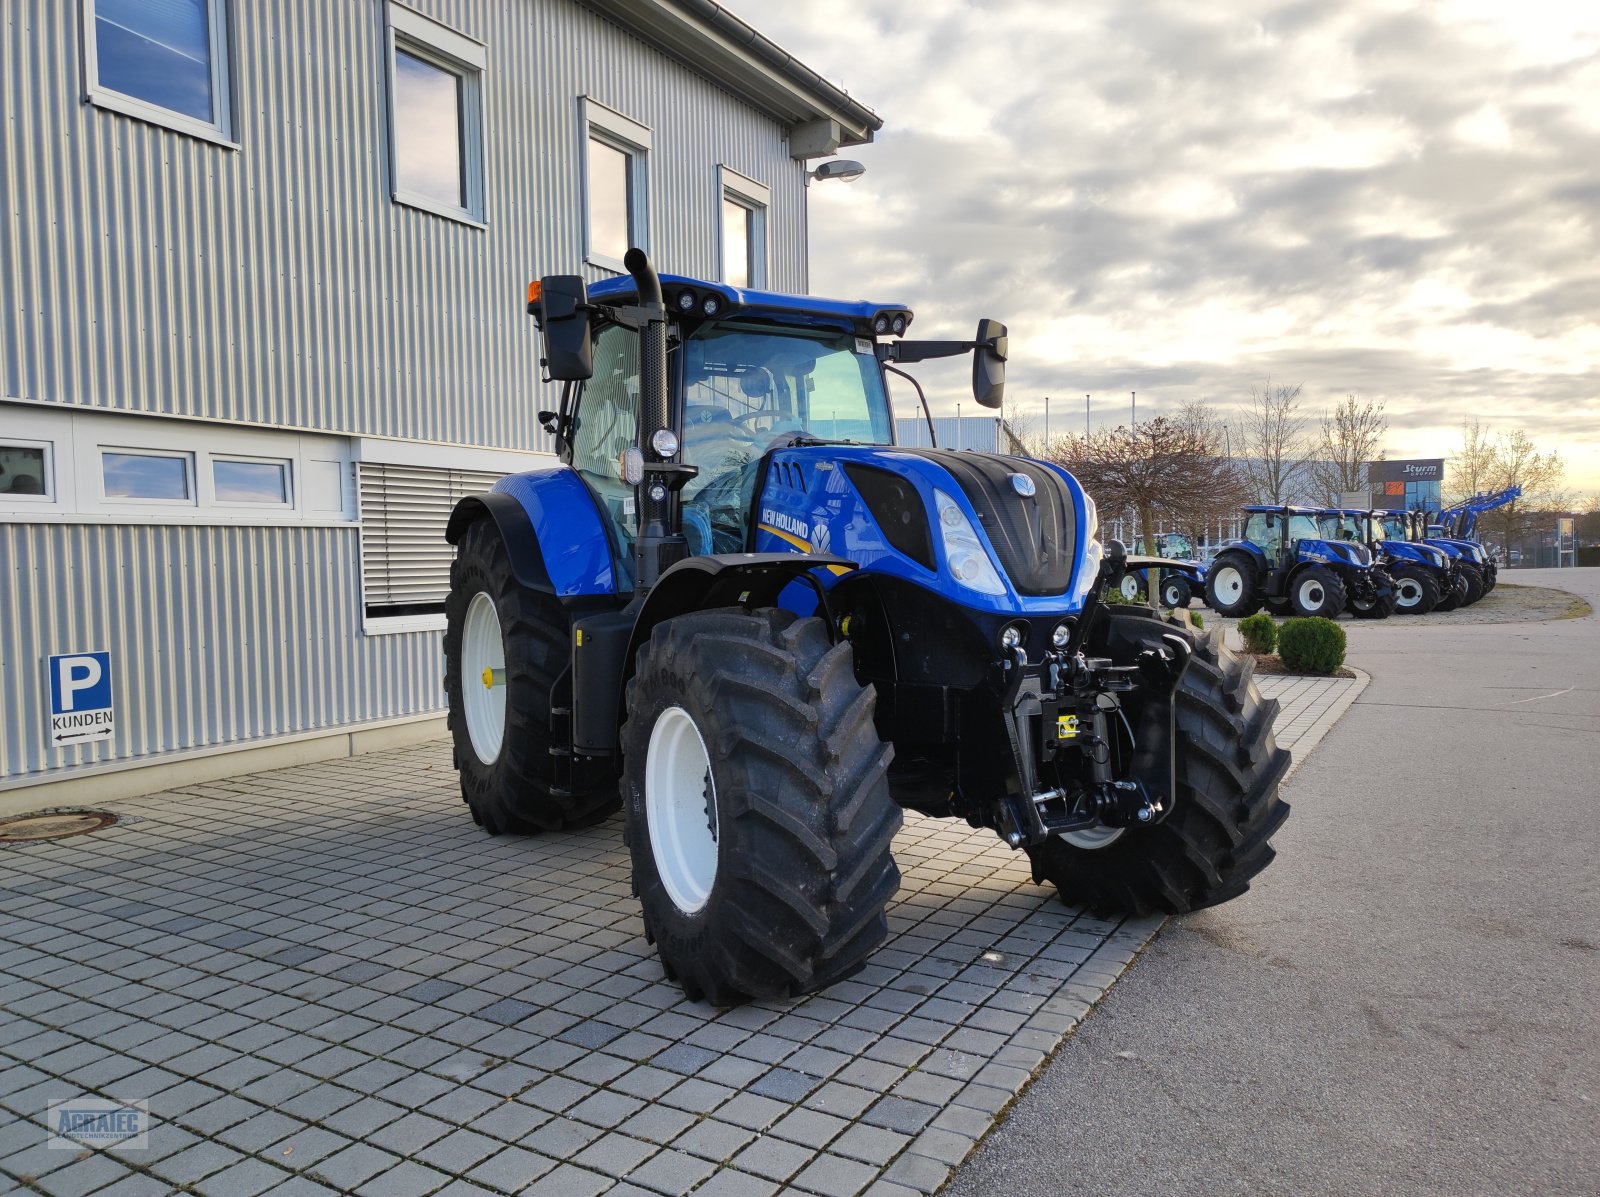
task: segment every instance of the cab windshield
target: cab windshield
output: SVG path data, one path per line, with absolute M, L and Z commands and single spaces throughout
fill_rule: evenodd
M 1382 527 L 1384 534 L 1387 538 L 1405 541 L 1409 539 L 1407 524 L 1407 519 L 1403 516 L 1384 516 L 1375 522 Z
M 1314 519 L 1308 514 L 1291 514 L 1288 518 L 1288 539 L 1292 541 L 1304 539 L 1313 540 L 1323 538 Z
M 1346 513 L 1324 513 L 1316 517 L 1322 539 L 1361 543 L 1364 539 L 1361 525 L 1363 521 L 1355 515 Z

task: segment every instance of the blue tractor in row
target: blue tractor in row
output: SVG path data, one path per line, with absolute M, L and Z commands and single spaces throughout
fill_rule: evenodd
M 463 800 L 489 833 L 554 832 L 604 821 L 620 808 L 645 935 L 688 996 L 723 1004 L 813 991 L 854 973 L 887 934 L 885 911 L 900 881 L 890 848 L 905 809 L 963 820 L 1029 855 L 1035 880 L 1054 884 L 1065 900 L 1108 912 L 1188 911 L 1236 897 L 1274 856 L 1268 840 L 1288 812 L 1277 791 L 1289 757 L 1272 739 L 1277 704 L 1259 697 L 1246 664 L 1183 624 L 1099 602 L 1127 569 L 1163 566 L 1099 540 L 1095 504 L 1070 473 L 1049 463 L 989 453 L 896 447 L 885 373 L 925 359 L 971 355 L 975 398 L 998 406 L 1007 351 L 1006 328 L 986 319 L 971 341 L 909 341 L 905 306 L 798 297 L 667 275 L 631 249 L 625 275 L 587 286 L 580 276 L 547 276 L 528 288 L 548 377 L 563 384 L 558 407 L 539 416 L 554 438 L 560 463 L 507 478 L 455 508 L 446 534 L 455 547 L 444 645 L 450 726 Z
M 1522 496 L 1522 487 L 1515 485 L 1491 494 L 1479 493 L 1441 512 L 1438 520 L 1427 525 L 1427 535 L 1459 545 L 1476 561 L 1483 577 L 1483 593 L 1493 590 L 1497 580 L 1497 564 L 1494 557 L 1476 537 L 1477 521 L 1482 514 L 1510 504 Z
M 1317 509 L 1283 505 L 1253 505 L 1243 508 L 1246 517 L 1242 538 L 1223 545 L 1206 570 L 1207 606 L 1226 617 L 1250 616 L 1265 607 L 1272 612 L 1335 618 L 1348 608 L 1358 618 L 1385 618 L 1394 610 L 1394 587 L 1389 575 L 1374 563 L 1372 552 L 1365 544 L 1339 536 L 1327 537 L 1318 522 Z
M 1380 509 L 1371 513 L 1375 525 L 1384 535 L 1384 544 L 1394 551 L 1403 546 L 1412 550 L 1439 554 L 1445 561 L 1445 575 L 1438 580 L 1439 597 L 1432 610 L 1447 612 L 1474 602 L 1485 593 L 1481 566 L 1469 547 L 1460 543 L 1428 536 L 1427 516 L 1423 512 Z
M 1148 601 L 1149 596 L 1149 577 L 1157 577 L 1157 598 L 1162 607 L 1172 609 L 1188 609 L 1196 595 L 1203 595 L 1205 570 L 1195 551 L 1191 538 L 1179 532 L 1157 533 L 1148 547 L 1142 537 L 1132 545 L 1133 554 L 1149 553 L 1168 562 L 1164 568 L 1127 571 L 1120 584 L 1119 592 L 1126 602 Z
M 1337 509 L 1324 512 L 1320 518 L 1326 528 L 1330 521 L 1337 521 L 1340 533 L 1365 543 L 1372 551 L 1377 562 L 1389 575 L 1393 582 L 1395 612 L 1404 615 L 1426 614 L 1434 610 L 1449 611 L 1460 605 L 1466 594 L 1465 583 L 1452 556 L 1436 546 L 1408 541 L 1403 535 L 1393 535 L 1385 517 L 1394 514 L 1375 510 Z

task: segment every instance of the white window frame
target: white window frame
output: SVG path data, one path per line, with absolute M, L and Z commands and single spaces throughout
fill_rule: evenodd
M 117 443 L 102 443 L 95 446 L 94 452 L 98 467 L 98 482 L 100 499 L 107 505 L 118 506 L 195 508 L 199 505 L 195 452 L 182 449 L 128 445 Z M 111 455 L 179 460 L 184 464 L 187 498 L 170 498 L 135 496 L 112 496 L 106 492 L 105 457 Z
M 727 263 L 724 259 L 726 248 L 726 231 L 724 227 L 724 201 L 730 201 L 750 212 L 748 255 L 750 259 L 748 289 L 767 289 L 769 285 L 768 215 L 771 204 L 770 188 L 724 165 L 718 165 L 717 242 L 718 277 L 726 282 L 728 276 Z
M 584 260 L 589 264 L 615 273 L 626 273 L 624 262 L 599 251 L 593 246 L 590 212 L 589 140 L 593 138 L 613 147 L 629 156 L 628 218 L 630 237 L 638 247 L 649 251 L 650 245 L 649 158 L 654 137 L 650 128 L 587 96 L 580 98 L 581 118 L 581 138 L 579 149 L 581 194 L 580 201 L 583 235 Z
M 214 453 L 209 455 L 206 474 L 206 483 L 210 490 L 210 505 L 220 508 L 267 509 L 293 509 L 296 505 L 296 490 L 295 461 L 290 457 L 263 456 L 232 453 Z M 216 494 L 216 465 L 225 463 L 274 465 L 281 467 L 283 471 L 285 500 L 224 500 Z
M 0 523 L 271 525 L 353 526 L 356 518 L 351 440 L 344 437 L 222 422 L 104 412 L 60 405 L 0 399 L 0 439 L 9 444 L 46 445 L 52 484 L 50 497 L 0 495 Z M 186 455 L 189 460 L 190 500 L 119 498 L 105 495 L 102 452 L 125 452 L 137 455 Z M 290 504 L 217 502 L 212 462 L 216 460 L 253 460 L 288 464 Z M 335 467 L 339 480 L 337 508 L 311 481 L 310 467 Z
M 208 0 L 207 11 L 210 56 L 213 121 L 206 122 L 110 88 L 99 82 L 96 22 L 97 0 L 81 0 L 80 7 L 85 98 L 92 105 L 235 150 L 239 149 L 234 130 L 234 108 L 232 90 L 232 0 Z
M 485 195 L 485 75 L 487 67 L 486 45 L 391 0 L 385 6 L 387 106 L 387 141 L 391 197 L 395 203 L 480 228 L 487 226 Z M 399 176 L 395 104 L 397 49 L 454 75 L 460 80 L 460 148 L 464 205 L 458 207 L 401 187 Z
M 50 440 L 0 434 L 0 446 L 6 447 L 43 450 L 42 472 L 43 476 L 43 492 L 37 495 L 4 493 L 0 495 L 0 504 L 22 503 L 31 506 L 52 506 L 58 503 L 55 461 L 55 444 Z

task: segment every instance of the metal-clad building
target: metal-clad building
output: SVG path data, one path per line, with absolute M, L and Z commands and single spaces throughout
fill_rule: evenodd
M 0 25 L 4 217 L 0 227 L 0 810 L 106 791 L 133 792 L 241 767 L 220 749 L 259 749 L 253 764 L 337 754 L 438 729 L 445 514 L 453 498 L 541 460 L 549 445 L 534 416 L 552 398 L 538 379 L 536 332 L 522 305 L 528 278 L 582 268 L 592 280 L 615 273 L 623 244 L 643 244 L 661 269 L 798 291 L 806 290 L 806 160 L 872 138 L 876 116 L 707 0 L 12 0 Z M 97 664 L 75 675 L 57 657 L 106 652 L 111 715 L 79 737 L 56 719 Z
M 1026 456 L 1027 449 L 1003 417 L 982 415 L 933 417 L 930 424 L 928 418 L 920 415 L 896 417 L 896 439 L 899 444 L 922 448 L 935 447 L 947 449 L 968 450 Z

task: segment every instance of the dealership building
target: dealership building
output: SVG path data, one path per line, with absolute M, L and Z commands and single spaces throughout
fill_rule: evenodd
M 643 245 L 661 269 L 783 291 L 805 291 L 808 161 L 872 139 L 879 117 L 708 0 L 10 0 L 0 34 L 8 114 L 0 129 L 7 208 L 0 237 L 0 814 L 377 748 L 442 733 L 442 607 L 451 552 L 442 535 L 450 505 L 506 473 L 551 461 L 534 413 L 551 403 L 522 296 L 530 277 L 581 270 L 592 282 L 619 272 L 625 247 Z

